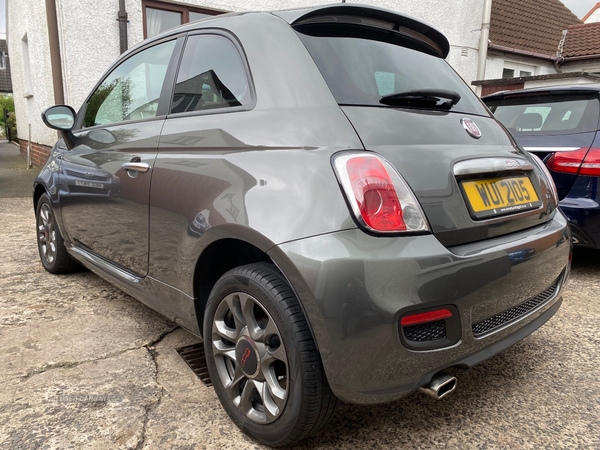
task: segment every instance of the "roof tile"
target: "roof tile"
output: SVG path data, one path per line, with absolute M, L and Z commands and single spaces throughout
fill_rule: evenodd
M 600 54 L 600 22 L 575 25 L 569 26 L 563 47 L 563 51 L 561 55 L 566 58 L 571 57 L 596 55 Z
M 564 30 L 573 25 L 583 23 L 559 0 L 522 0 L 517 2 L 513 0 L 493 0 L 490 27 L 490 40 L 492 44 L 515 49 L 551 56 L 555 56 Z

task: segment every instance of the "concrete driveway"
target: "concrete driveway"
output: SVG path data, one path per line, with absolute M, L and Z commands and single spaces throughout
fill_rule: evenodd
M 57 277 L 46 273 L 38 261 L 31 198 L 5 197 L 0 193 L 0 449 L 68 448 L 197 449 L 229 448 L 244 449 L 261 448 L 236 429 L 221 408 L 213 389 L 203 385 L 174 350 L 197 339 L 89 272 Z M 572 276 L 560 311 L 547 325 L 514 347 L 466 372 L 458 372 L 458 391 L 440 402 L 418 393 L 389 405 L 366 407 L 343 405 L 329 426 L 301 448 L 343 449 L 400 448 L 478 448 L 483 449 L 600 448 L 600 378 L 597 371 L 600 360 L 600 312 L 598 305 L 600 286 L 600 252 L 576 252 Z

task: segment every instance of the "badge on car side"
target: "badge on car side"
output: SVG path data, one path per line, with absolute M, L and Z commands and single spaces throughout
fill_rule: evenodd
M 466 118 L 462 118 L 461 123 L 465 130 L 473 137 L 477 139 L 479 139 L 482 135 L 481 131 L 480 130 L 476 124 L 470 119 Z

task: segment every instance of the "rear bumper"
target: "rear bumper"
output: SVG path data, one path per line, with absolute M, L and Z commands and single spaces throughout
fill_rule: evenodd
M 595 248 L 600 249 L 600 207 L 597 203 L 595 206 L 590 206 L 589 202 L 581 202 L 577 200 L 586 200 L 584 199 L 573 199 L 567 198 L 559 203 L 560 208 L 567 217 L 571 225 L 574 242 L 575 245 L 583 247 Z
M 559 202 L 559 206 L 569 220 L 572 226 L 572 231 L 575 245 L 583 247 L 595 248 L 600 249 L 600 177 L 578 176 L 570 191 L 569 195 Z
M 280 245 L 277 250 L 284 253 L 286 262 L 281 267 L 299 296 L 312 328 L 330 385 L 337 396 L 343 401 L 361 404 L 389 402 L 407 395 L 428 382 L 437 371 L 453 366 L 469 367 L 495 354 L 525 337 L 546 322 L 557 310 L 561 301 L 561 290 L 569 272 L 570 236 L 566 218 L 558 212 L 552 221 L 534 229 L 476 243 L 449 249 L 444 248 L 433 235 L 396 238 L 374 238 L 356 229 L 309 238 Z M 459 314 L 460 340 L 447 347 L 419 351 L 407 349 L 400 337 L 399 317 L 404 313 L 444 305 L 452 306 Z M 557 287 L 548 298 L 523 314 L 483 334 L 474 336 L 472 325 L 506 312 L 546 290 L 556 282 Z

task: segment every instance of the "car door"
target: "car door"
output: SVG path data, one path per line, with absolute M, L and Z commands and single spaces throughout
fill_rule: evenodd
M 76 140 L 73 148 L 62 155 L 61 172 L 59 176 L 62 216 L 66 234 L 75 245 L 105 259 L 137 275 L 145 275 L 148 270 L 148 227 L 150 180 L 157 151 L 158 137 L 166 116 L 162 110 L 163 96 L 170 97 L 169 64 L 177 60 L 182 43 L 173 38 L 142 49 L 123 60 L 107 75 L 90 96 L 78 115 L 80 130 L 75 132 Z

